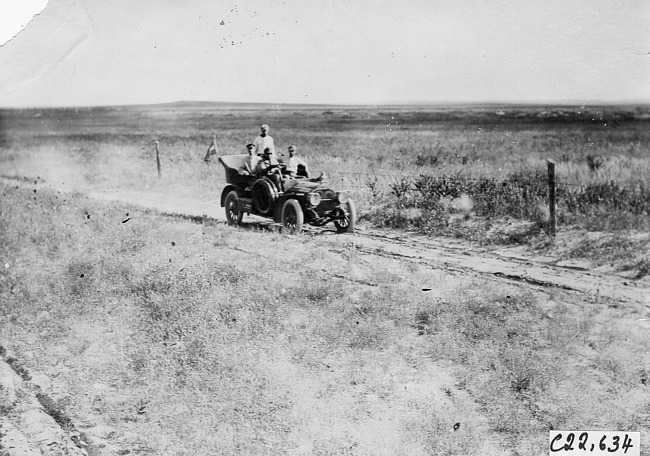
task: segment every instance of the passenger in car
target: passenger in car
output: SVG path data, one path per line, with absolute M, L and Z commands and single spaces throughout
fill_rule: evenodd
M 297 156 L 297 150 L 296 146 L 292 145 L 288 147 L 289 159 L 285 163 L 286 165 L 285 174 L 292 178 L 299 177 L 309 177 L 309 173 L 308 168 L 306 162 Z
M 245 160 L 243 165 L 238 171 L 240 175 L 245 176 L 251 176 L 256 174 L 256 169 L 258 164 L 261 160 L 254 152 L 256 147 L 252 144 L 248 144 L 246 145 L 248 155 Z
M 270 129 L 267 124 L 262 124 L 260 128 L 260 135 L 254 139 L 253 144 L 255 148 L 255 153 L 258 155 L 262 155 L 264 151 L 268 148 L 271 156 L 277 158 L 273 139 L 268 133 Z

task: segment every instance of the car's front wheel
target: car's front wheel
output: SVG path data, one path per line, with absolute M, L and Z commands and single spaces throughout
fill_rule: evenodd
M 338 232 L 351 232 L 354 230 L 356 223 L 357 215 L 355 203 L 350 198 L 344 205 L 340 205 L 343 213 L 343 217 L 333 221 Z
M 300 205 L 295 199 L 289 199 L 283 204 L 282 211 L 282 221 L 283 229 L 292 234 L 301 232 L 303 227 L 304 219 L 304 214 Z
M 237 224 L 241 224 L 242 219 L 244 214 L 239 208 L 239 199 L 236 191 L 232 190 L 226 195 L 225 202 L 225 210 L 226 216 L 228 223 L 232 225 Z

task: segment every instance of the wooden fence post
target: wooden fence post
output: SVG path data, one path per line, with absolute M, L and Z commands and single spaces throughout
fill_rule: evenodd
M 549 203 L 549 216 L 547 232 L 550 236 L 555 236 L 556 232 L 556 190 L 555 167 L 555 163 L 551 160 L 547 160 L 548 169 Z
M 160 179 L 161 175 L 161 167 L 159 153 L 159 141 L 155 141 L 156 155 L 156 159 L 158 176 Z

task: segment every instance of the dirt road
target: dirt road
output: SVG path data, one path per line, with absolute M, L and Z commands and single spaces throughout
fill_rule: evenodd
M 380 230 L 362 224 L 352 236 L 354 248 L 366 254 L 397 258 L 448 271 L 494 277 L 498 280 L 517 281 L 531 286 L 558 288 L 596 297 L 604 297 L 617 301 L 643 304 L 650 307 L 650 282 L 647 278 L 639 280 L 607 268 L 596 268 L 586 262 L 570 262 L 528 250 L 522 246 L 506 247 L 499 246 L 482 247 L 464 240 L 455 238 L 431 237 L 395 230 Z M 126 202 L 169 214 L 192 217 L 206 217 L 226 223 L 225 214 L 219 203 L 219 195 L 206 194 L 183 186 L 164 193 L 146 190 L 137 192 L 114 189 L 101 189 L 87 192 L 93 198 Z M 269 220 L 253 216 L 246 216 L 245 221 L 254 225 L 270 225 Z M 324 230 L 308 226 L 308 233 L 316 235 Z
M 587 262 L 572 262 L 529 250 L 521 246 L 480 246 L 458 238 L 429 237 L 397 230 L 382 230 L 361 224 L 354 234 L 349 236 L 355 249 L 364 254 L 394 258 L 452 272 L 491 277 L 497 280 L 508 280 L 535 287 L 563 289 L 593 298 L 604 297 L 613 301 L 640 304 L 650 309 L 650 277 L 635 279 L 630 272 L 622 273 L 611 268 L 595 267 Z M 62 191 L 79 191 L 99 200 L 124 202 L 170 215 L 197 219 L 206 218 L 226 223 L 225 214 L 219 203 L 219 195 L 191 186 L 167 186 L 163 188 L 123 189 L 107 186 L 93 188 L 79 183 L 57 187 Z M 45 185 L 52 188 L 57 188 L 56 184 L 42 179 L 4 179 L 5 182 L 29 186 Z M 267 219 L 246 215 L 244 222 L 246 226 L 267 226 L 273 224 Z M 334 228 L 321 228 L 307 227 L 306 235 L 318 235 Z M 422 284 L 423 288 L 428 288 L 429 284 Z

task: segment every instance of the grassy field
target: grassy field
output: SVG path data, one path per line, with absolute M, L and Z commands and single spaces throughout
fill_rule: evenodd
M 225 179 L 219 163 L 202 161 L 214 133 L 222 154 L 241 153 L 265 121 L 280 150 L 295 143 L 314 171 L 326 171 L 335 187 L 353 189 L 363 222 L 463 237 L 482 243 L 523 243 L 549 252 L 573 238 L 563 255 L 630 268 L 640 280 L 650 272 L 647 196 L 650 169 L 648 109 L 631 107 L 391 107 L 201 106 L 180 104 L 154 107 L 0 111 L 0 175 L 13 178 L 0 182 L 0 345 L 15 357 L 14 369 L 49 377 L 41 401 L 66 426 L 82 430 L 96 455 L 102 446 L 116 454 L 366 454 L 545 454 L 549 429 L 599 429 L 641 431 L 643 449 L 650 445 L 650 364 L 646 306 L 616 302 L 598 295 L 587 298 L 552 288 L 541 290 L 501 280 L 469 277 L 359 250 L 352 236 L 310 235 L 291 237 L 256 225 L 234 229 L 205 216 L 187 219 L 85 196 L 99 190 L 206 200 L 215 207 Z M 557 161 L 560 234 L 555 242 L 540 232 L 546 217 L 544 186 L 547 158 Z M 24 404 L 0 392 L 0 411 L 14 417 Z M 162 179 L 156 173 L 154 140 L 160 143 Z
M 22 372 L 47 374 L 51 380 L 41 401 L 66 427 L 78 429 L 97 455 L 101 446 L 118 454 L 362 454 L 545 454 L 549 429 L 607 429 L 641 431 L 644 448 L 648 445 L 650 422 L 650 348 L 646 329 L 638 322 L 648 311 L 596 297 L 590 303 L 558 290 L 534 291 L 500 281 L 453 276 L 436 269 L 360 253 L 348 236 L 284 236 L 274 231 L 234 228 L 207 220 L 194 222 L 166 217 L 134 207 L 99 202 L 80 195 L 63 194 L 34 185 L 34 189 L 3 185 L 0 227 L 0 345 L 14 355 Z M 23 405 L 0 396 L 2 410 L 9 416 Z M 434 285 L 430 292 L 422 292 L 422 284 Z
M 351 108 L 245 107 L 240 108 L 181 105 L 155 107 L 107 108 L 51 110 L 0 111 L 0 143 L 4 173 L 32 171 L 39 164 L 65 160 L 93 184 L 107 180 L 115 184 L 139 185 L 155 183 L 154 140 L 160 141 L 164 174 L 172 181 L 196 182 L 207 188 L 222 184 L 221 172 L 204 166 L 202 159 L 212 136 L 216 135 L 221 154 L 242 153 L 245 145 L 256 136 L 260 122 L 270 123 L 276 144 L 283 153 L 290 144 L 295 144 L 313 169 L 328 172 L 335 183 L 355 189 L 362 203 L 375 204 L 394 193 L 395 184 L 408 177 L 413 183 L 422 175 L 434 177 L 449 176 L 471 179 L 485 178 L 507 180 L 514 175 L 527 180 L 543 180 L 529 184 L 545 186 L 546 159 L 556 160 L 559 189 L 562 196 L 578 186 L 613 183 L 646 196 L 650 170 L 648 149 L 650 109 L 639 107 L 567 107 L 544 110 L 539 107 L 421 107 Z M 574 212 L 573 208 L 560 205 L 560 216 Z M 635 224 L 647 228 L 642 221 Z M 592 206 L 599 200 L 594 196 Z
M 215 159 L 209 165 L 202 161 L 214 133 L 221 154 L 243 153 L 245 144 L 254 140 L 261 122 L 268 122 L 280 152 L 295 143 L 313 171 L 326 171 L 333 186 L 352 190 L 359 207 L 361 220 L 382 226 L 403 228 L 431 234 L 457 236 L 488 244 L 525 244 L 550 249 L 558 248 L 544 233 L 548 218 L 547 158 L 557 162 L 557 215 L 559 232 L 600 233 L 600 238 L 591 251 L 584 246 L 557 255 L 612 259 L 602 245 L 612 246 L 630 260 L 618 266 L 647 274 L 650 263 L 648 248 L 650 225 L 650 135 L 648 107 L 610 106 L 541 107 L 537 106 L 364 107 L 221 105 L 182 104 L 118 108 L 0 111 L 0 161 L 3 176 L 41 177 L 62 189 L 143 191 L 160 194 L 185 194 L 188 199 L 211 196 L 216 200 L 224 184 L 223 171 Z M 154 142 L 159 140 L 163 178 L 157 179 Z

